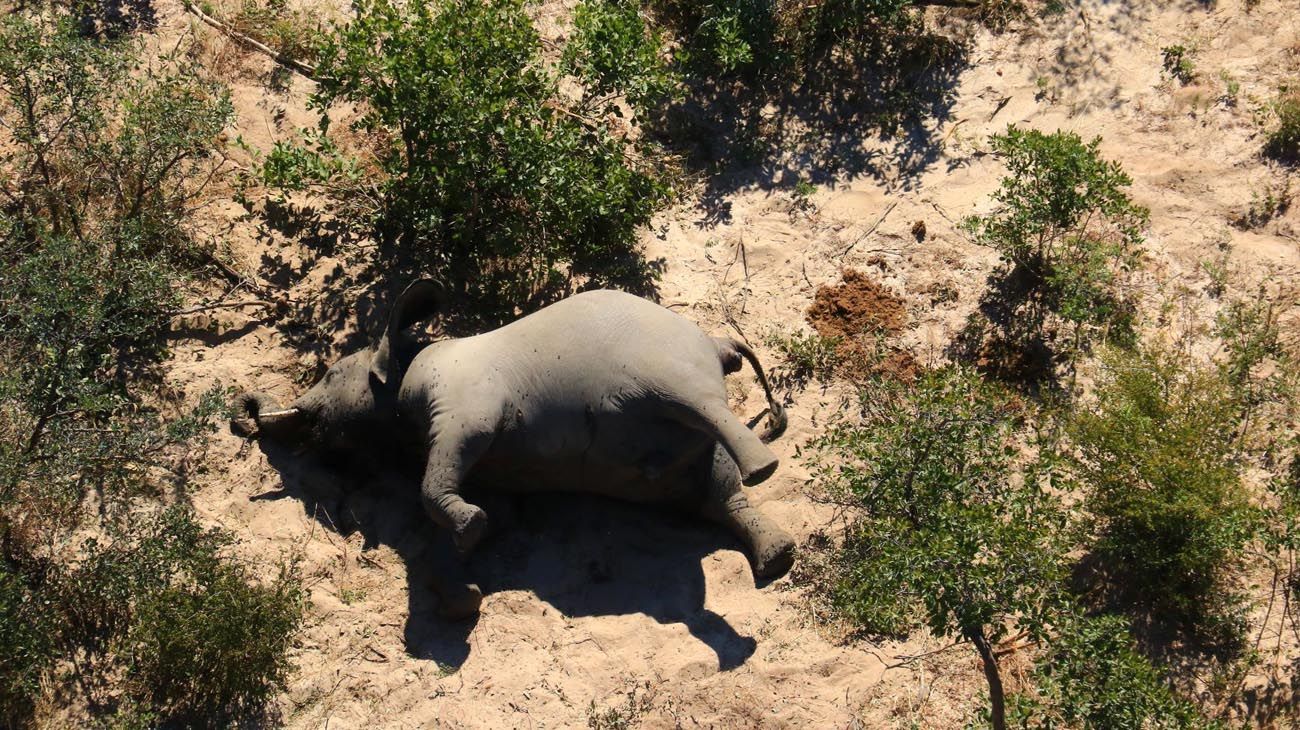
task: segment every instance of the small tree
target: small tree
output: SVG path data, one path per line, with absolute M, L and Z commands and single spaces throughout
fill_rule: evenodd
M 1020 473 L 1017 452 L 1028 437 L 1020 404 L 963 367 L 951 366 L 925 372 L 911 386 L 891 381 L 874 381 L 860 396 L 861 417 L 835 427 L 813 442 L 815 479 L 846 509 L 843 541 L 833 555 L 827 577 L 832 607 L 865 633 L 897 634 L 922 624 L 941 637 L 955 635 L 969 642 L 980 656 L 989 687 L 994 727 L 1006 727 L 1004 691 L 994 646 L 1014 625 L 1041 635 L 1056 602 L 1063 563 L 1059 541 L 1065 516 L 1035 467 Z
M 993 198 L 1002 206 L 990 215 L 971 217 L 965 224 L 978 241 L 999 251 L 1007 265 L 995 277 L 986 299 L 1000 321 L 993 322 L 1007 339 L 1037 336 L 1050 343 L 1055 340 L 1057 323 L 1066 327 L 1066 338 L 1074 352 L 1086 346 L 1098 332 L 1129 338 L 1133 304 L 1122 287 L 1123 275 L 1138 263 L 1148 211 L 1132 202 L 1125 191 L 1132 181 L 1117 163 L 1099 157 L 1100 137 L 1086 144 L 1077 134 L 1060 131 L 1050 134 L 1013 127 L 991 139 L 993 150 L 1003 157 L 1008 170 Z

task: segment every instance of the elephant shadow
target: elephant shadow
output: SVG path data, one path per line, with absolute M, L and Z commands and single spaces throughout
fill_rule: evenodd
M 738 633 L 724 618 L 706 608 L 703 559 L 720 549 L 741 549 L 740 543 L 722 528 L 668 508 L 631 504 L 589 495 L 551 493 L 518 495 L 476 491 L 465 496 L 488 511 L 493 530 L 468 558 L 457 555 L 448 532 L 434 526 L 420 504 L 412 472 L 391 460 L 384 466 L 331 463 L 317 455 L 263 440 L 257 443 L 281 477 L 284 489 L 250 497 L 254 501 L 289 498 L 300 500 L 306 513 L 325 528 L 345 536 L 361 532 L 364 551 L 385 544 L 403 560 L 408 574 L 408 613 L 403 636 L 409 655 L 458 669 L 470 655 L 469 637 L 478 619 L 450 620 L 439 617 L 437 585 L 467 580 L 479 584 L 485 595 L 508 590 L 529 591 L 567 617 L 644 614 L 662 624 L 680 623 L 717 655 L 720 671 L 739 667 L 756 651 L 756 640 Z

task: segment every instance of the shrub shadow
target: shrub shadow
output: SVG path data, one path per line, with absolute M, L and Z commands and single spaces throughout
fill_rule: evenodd
M 1003 265 L 989 275 L 985 289 L 976 308 L 967 319 L 966 323 L 947 348 L 946 356 L 954 361 L 970 364 L 982 373 L 1032 395 L 1060 389 L 1056 374 L 1058 357 L 1047 331 L 1041 304 L 1036 300 L 1037 280 L 1022 266 Z
M 970 65 L 965 21 L 957 17 L 945 33 L 929 31 L 910 41 L 915 45 L 903 52 L 890 48 L 811 60 L 798 77 L 762 80 L 690 79 L 684 97 L 656 113 L 648 126 L 653 138 L 682 157 L 690 172 L 706 177 L 700 199 L 705 228 L 731 221 L 728 196 L 744 188 L 791 189 L 799 183 L 831 184 L 864 176 L 874 178 L 889 191 L 914 189 L 921 175 L 941 160 L 943 146 L 936 127 L 951 114 L 961 73 Z
M 466 497 L 482 505 L 492 518 L 493 531 L 468 559 L 455 554 L 448 532 L 434 527 L 419 502 L 413 471 L 329 464 L 318 456 L 266 440 L 257 443 L 282 478 L 283 490 L 249 497 L 253 500 L 293 498 L 301 502 L 305 512 L 323 527 L 345 536 L 360 531 L 364 550 L 386 544 L 400 556 L 408 570 L 408 613 L 404 633 L 408 654 L 458 668 L 470 655 L 469 637 L 478 619 L 454 621 L 439 617 L 436 584 L 460 581 L 477 583 L 486 594 L 508 590 L 530 591 L 566 616 L 645 614 L 661 623 L 681 623 L 717 655 L 721 671 L 741 666 L 757 648 L 755 639 L 739 634 L 724 618 L 705 608 L 705 580 L 701 561 L 720 548 L 740 549 L 740 543 L 717 526 L 662 508 L 633 505 L 586 495 L 551 494 L 515 496 L 478 492 Z

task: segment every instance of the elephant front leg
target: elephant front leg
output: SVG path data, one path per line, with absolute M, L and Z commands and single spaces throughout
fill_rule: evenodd
M 725 526 L 745 544 L 756 581 L 768 581 L 781 577 L 793 566 L 795 543 L 788 533 L 748 502 L 742 490 L 740 471 L 725 449 L 719 445 L 714 448 L 710 466 L 707 472 L 707 496 L 700 510 L 703 516 Z
M 460 490 L 466 475 L 490 443 L 490 435 L 454 438 L 440 434 L 435 447 L 431 450 L 422 483 L 421 498 L 427 512 L 436 524 L 450 530 L 457 550 L 464 554 L 470 551 L 481 541 L 487 526 L 487 514 L 480 508 L 465 501 L 461 495 Z

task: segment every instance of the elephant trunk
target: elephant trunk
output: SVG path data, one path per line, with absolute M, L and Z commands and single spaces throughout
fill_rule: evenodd
M 297 434 L 306 425 L 306 413 L 296 405 L 281 409 L 266 393 L 243 393 L 238 400 L 238 411 L 231 421 L 232 428 L 235 432 L 248 437 L 260 434 L 265 434 L 278 439 L 286 438 Z

